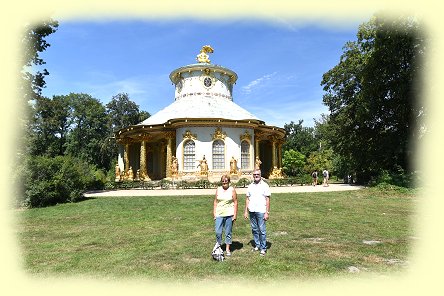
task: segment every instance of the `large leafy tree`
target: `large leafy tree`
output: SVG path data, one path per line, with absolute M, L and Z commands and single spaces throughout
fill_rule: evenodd
M 56 156 L 65 154 L 67 137 L 69 132 L 71 115 L 71 106 L 69 98 L 66 96 L 54 96 L 53 99 L 42 97 L 38 98 L 33 105 L 33 115 L 30 121 L 30 132 L 28 136 L 30 143 L 30 154 L 34 156 L 37 155 Z
M 34 24 L 28 25 L 25 29 L 25 33 L 22 40 L 23 49 L 22 62 L 23 67 L 22 72 L 22 77 L 23 81 L 22 86 L 22 92 L 26 102 L 40 97 L 42 89 L 45 87 L 45 82 L 44 78 L 50 73 L 46 68 L 41 69 L 45 62 L 40 56 L 40 53 L 46 50 L 51 45 L 45 40 L 48 36 L 56 31 L 58 27 L 58 22 L 54 20 L 50 19 L 36 25 Z
M 110 129 L 109 139 L 113 138 L 113 132 L 125 127 L 136 124 L 141 122 L 150 116 L 149 112 L 144 111 L 140 111 L 139 106 L 128 97 L 130 96 L 126 93 L 120 93 L 114 96 L 113 96 L 110 102 L 106 104 L 106 110 L 108 117 Z M 112 156 L 113 159 L 117 155 L 118 151 L 117 143 L 111 140 L 107 140 L 103 145 L 103 149 L 107 151 L 107 154 Z M 114 165 L 109 165 L 112 167 Z
M 20 119 L 19 126 L 20 134 L 19 134 L 16 158 L 17 165 L 24 165 L 24 157 L 29 154 L 32 146 L 31 141 L 35 126 L 33 104 L 37 104 L 37 100 L 41 98 L 41 92 L 45 85 L 45 78 L 49 73 L 47 69 L 41 69 L 45 62 L 39 55 L 51 45 L 45 40 L 48 36 L 56 31 L 58 27 L 58 22 L 50 19 L 37 24 L 28 24 L 24 29 L 24 33 L 22 37 L 21 72 L 20 94 L 22 99 L 19 106 L 24 108 L 19 114 Z M 44 99 L 41 105 L 47 103 Z
M 323 75 L 322 83 L 325 93 L 323 100 L 330 110 L 329 121 L 329 140 L 334 150 L 357 173 L 358 181 L 365 182 L 379 174 L 382 170 L 395 171 L 401 169 L 407 171 L 411 170 L 412 144 L 418 137 L 420 122 L 425 110 L 420 101 L 419 78 L 422 71 L 422 61 L 426 46 L 419 25 L 413 17 L 390 18 L 377 14 L 368 22 L 360 25 L 356 41 L 346 43 L 339 64 Z
M 68 97 L 72 106 L 71 131 L 68 138 L 67 149 L 67 154 L 77 157 L 86 161 L 91 164 L 94 164 L 101 168 L 109 168 L 110 157 L 103 148 L 108 139 L 110 133 L 109 129 L 108 120 L 105 107 L 98 100 L 87 94 L 79 94 L 71 93 Z
M 316 171 L 321 172 L 326 169 L 330 171 L 330 173 L 333 169 L 333 150 L 331 149 L 321 149 L 320 151 L 316 151 L 311 153 L 306 162 L 305 168 L 304 168 L 307 173 L 311 173 L 309 172 Z
M 302 174 L 305 162 L 305 156 L 301 153 L 292 149 L 289 150 L 284 152 L 283 161 L 282 159 L 283 165 L 283 169 L 285 173 L 289 176 L 297 176 Z
M 315 134 L 315 131 L 313 127 L 303 127 L 303 120 L 299 120 L 297 124 L 292 121 L 288 124 L 284 124 L 284 128 L 286 132 L 286 141 L 283 146 L 283 150 L 286 151 L 293 150 L 301 152 L 305 157 L 309 156 L 311 152 L 316 151 L 319 144 L 318 139 Z
M 106 105 L 107 113 L 109 116 L 110 124 L 114 132 L 124 127 L 132 125 L 139 123 L 151 115 L 147 112 L 139 110 L 139 106 L 135 102 L 131 101 L 127 93 L 120 93 L 112 97 L 111 101 Z
M 21 73 L 17 73 L 20 77 L 19 89 L 20 91 L 20 99 L 19 106 L 25 109 L 19 111 L 19 124 L 17 127 L 17 144 L 15 157 L 14 161 L 15 167 L 11 176 L 11 181 L 18 201 L 21 199 L 24 191 L 22 185 L 26 179 L 25 176 L 27 168 L 26 164 L 32 149 L 33 128 L 37 127 L 33 123 L 33 112 L 31 103 L 41 97 L 41 92 L 45 85 L 45 77 L 49 74 L 48 70 L 41 68 L 45 63 L 39 54 L 47 49 L 50 45 L 46 40 L 48 36 L 56 31 L 58 27 L 58 22 L 50 19 L 38 24 L 29 24 L 24 29 L 24 33 L 22 37 L 21 60 Z

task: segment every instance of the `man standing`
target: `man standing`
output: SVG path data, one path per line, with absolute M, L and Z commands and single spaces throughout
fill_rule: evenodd
M 260 255 L 265 257 L 266 251 L 266 222 L 269 218 L 270 202 L 270 195 L 271 197 L 270 189 L 267 183 L 261 179 L 261 172 L 258 168 L 253 171 L 253 182 L 248 186 L 246 196 L 246 203 L 244 215 L 245 220 L 249 217 L 252 230 L 253 237 L 255 244 L 254 251 L 260 250 Z
M 329 178 L 329 173 L 327 169 L 324 169 L 323 174 L 323 186 L 329 186 L 328 182 Z
M 312 174 L 312 178 L 313 180 L 312 185 L 315 186 L 317 185 L 318 179 L 317 171 L 313 171 Z

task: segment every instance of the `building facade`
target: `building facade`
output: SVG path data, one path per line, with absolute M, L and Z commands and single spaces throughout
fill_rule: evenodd
M 211 181 L 219 180 L 221 175 L 228 173 L 234 179 L 244 177 L 251 178 L 251 174 L 255 167 L 259 167 L 266 178 L 281 178 L 282 156 L 281 151 L 285 136 L 285 129 L 269 125 L 233 102 L 232 90 L 238 75 L 230 69 L 210 63 L 209 55 L 214 50 L 209 46 L 204 46 L 197 57 L 197 63 L 181 67 L 171 72 L 169 77 L 175 88 L 174 102 L 142 122 L 136 125 L 126 127 L 118 131 L 115 135 L 119 148 L 118 162 L 116 166 L 116 181 L 129 180 L 159 180 L 165 178 L 178 180 L 207 179 Z

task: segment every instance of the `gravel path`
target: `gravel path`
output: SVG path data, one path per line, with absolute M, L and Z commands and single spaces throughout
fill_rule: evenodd
M 150 190 L 140 189 L 128 189 L 126 190 L 106 190 L 93 192 L 89 192 L 84 195 L 87 197 L 110 196 L 154 196 L 197 195 L 213 195 L 216 189 L 168 189 L 170 190 L 162 189 L 154 189 Z M 313 186 L 300 186 L 278 187 L 270 187 L 271 193 L 280 193 L 303 192 L 321 192 L 340 191 L 357 190 L 365 187 L 362 186 L 343 184 L 330 184 L 327 188 L 321 185 Z M 237 194 L 245 194 L 247 188 L 236 188 Z

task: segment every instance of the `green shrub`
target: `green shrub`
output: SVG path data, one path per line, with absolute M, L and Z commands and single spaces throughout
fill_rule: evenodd
M 204 180 L 199 180 L 196 182 L 196 186 L 199 188 L 210 188 L 211 184 L 208 180 L 202 179 Z
M 186 189 L 188 189 L 192 187 L 192 185 L 189 181 L 183 180 L 179 181 L 177 184 L 177 188 Z
M 312 184 L 312 178 L 310 174 L 301 174 L 294 178 L 291 178 L 291 184 L 295 184 L 304 185 Z M 320 182 L 320 178 L 318 178 L 318 183 Z
M 156 182 L 151 180 L 149 181 L 145 181 L 141 182 L 141 185 L 143 189 L 153 189 L 159 186 L 158 182 Z
M 398 167 L 395 170 L 391 171 L 386 170 L 382 170 L 377 176 L 377 177 L 370 180 L 369 186 L 380 186 L 393 185 L 399 187 L 413 188 L 418 185 L 419 181 L 419 172 L 410 172 L 412 173 L 405 172 L 402 168 Z
M 250 184 L 252 182 L 247 178 L 242 178 L 238 180 L 235 185 L 237 187 L 242 187 L 244 188 Z
M 212 182 L 211 185 L 214 189 L 215 188 L 222 186 L 222 182 L 220 181 L 215 181 L 217 182 Z
M 173 183 L 172 182 L 172 181 L 166 179 L 162 179 L 159 183 L 159 184 L 162 189 L 169 189 Z
M 38 156 L 27 159 L 24 187 L 24 197 L 25 205 L 32 207 L 41 207 L 68 202 L 75 202 L 83 199 L 83 193 L 88 190 L 103 189 L 105 181 L 105 175 L 103 172 L 96 170 L 95 166 L 89 164 L 79 159 L 68 156 L 60 156 L 54 157 Z

